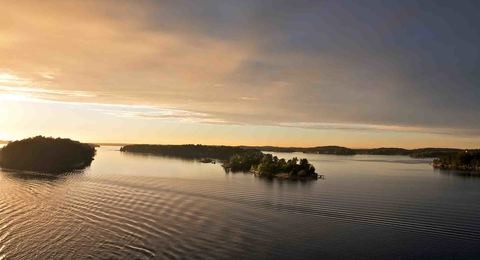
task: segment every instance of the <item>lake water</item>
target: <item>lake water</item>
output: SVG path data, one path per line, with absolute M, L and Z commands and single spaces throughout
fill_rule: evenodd
M 271 181 L 242 173 L 226 174 L 219 164 L 207 164 L 177 159 L 127 154 L 118 151 L 119 147 L 100 147 L 93 165 L 81 173 L 56 178 L 34 177 L 24 174 L 0 171 L 0 259 L 94 259 L 239 258 L 258 259 L 353 258 L 416 258 L 475 259 L 480 257 L 480 178 L 433 171 L 427 160 L 419 160 L 401 156 L 343 156 L 288 154 L 275 154 L 281 157 L 306 157 L 314 164 L 318 172 L 327 176 L 324 180 L 305 182 Z

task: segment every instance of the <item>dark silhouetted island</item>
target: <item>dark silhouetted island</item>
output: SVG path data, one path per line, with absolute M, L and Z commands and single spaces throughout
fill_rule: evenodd
M 120 151 L 124 152 L 137 153 L 157 155 L 180 158 L 189 159 L 208 159 L 206 158 L 224 160 L 228 159 L 235 154 L 241 153 L 246 151 L 249 149 L 244 149 L 239 147 L 225 146 L 195 145 L 191 144 L 183 145 L 146 145 L 141 144 L 137 145 L 127 145 L 122 147 Z
M 467 150 L 451 154 L 445 154 L 440 156 L 433 161 L 433 167 L 438 169 L 451 170 L 471 171 L 480 172 L 480 150 Z
M 9 143 L 0 150 L 0 166 L 7 169 L 22 170 L 50 173 L 64 173 L 70 171 L 84 168 L 90 165 L 95 155 L 96 151 L 93 146 L 68 139 L 56 138 L 39 136 Z
M 315 172 L 315 168 L 305 159 L 299 160 L 296 158 L 286 161 L 270 154 L 263 154 L 259 149 L 225 146 L 191 145 L 127 145 L 119 149 L 123 152 L 147 154 L 190 159 L 196 159 L 202 162 L 212 162 L 216 159 L 222 160 L 222 165 L 227 172 L 251 172 L 260 177 L 276 178 L 296 180 L 302 180 L 317 179 L 319 175 Z
M 295 180 L 309 180 L 318 179 L 319 175 L 315 171 L 314 166 L 309 163 L 307 159 L 298 159 L 295 157 L 287 161 L 284 159 L 280 159 L 276 156 L 272 156 L 271 154 L 264 154 L 258 151 L 248 151 L 240 154 L 236 154 L 228 160 L 224 162 L 223 166 L 226 170 L 235 172 L 238 171 L 249 171 L 260 177 L 275 178 Z

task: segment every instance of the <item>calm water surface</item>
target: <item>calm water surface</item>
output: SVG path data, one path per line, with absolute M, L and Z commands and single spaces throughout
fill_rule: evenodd
M 292 154 L 276 154 L 282 157 L 307 157 L 327 179 L 310 182 L 269 181 L 246 174 L 226 174 L 220 166 L 176 159 L 119 153 L 118 147 L 101 147 L 91 167 L 80 173 L 55 178 L 35 177 L 24 174 L 0 171 L 0 259 L 98 259 L 229 258 L 233 257 L 254 259 L 307 258 L 442 258 L 475 259 L 480 257 L 480 178 L 433 171 L 428 161 L 394 156 L 339 156 Z

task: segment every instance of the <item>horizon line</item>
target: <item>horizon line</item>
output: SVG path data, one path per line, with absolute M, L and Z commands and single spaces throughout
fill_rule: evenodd
M 480 149 L 480 147 L 476 148 L 471 148 L 449 147 L 431 146 L 427 146 L 411 148 L 406 148 L 398 146 L 386 146 L 364 147 L 351 147 L 339 145 L 332 145 L 334 144 L 327 145 L 305 146 L 287 146 L 265 145 L 237 145 L 215 144 L 189 143 L 176 144 L 162 143 L 135 143 L 113 142 L 82 142 L 101 146 L 116 146 L 139 145 L 194 145 L 217 146 L 244 147 L 262 147 L 283 148 L 300 149 L 304 149 L 324 147 L 339 147 L 351 149 L 389 149 L 391 148 L 396 149 L 413 150 L 417 149 L 421 149 L 436 148 L 434 149 L 443 148 L 463 150 L 475 150 Z M 16 140 L 0 140 L 0 144 L 7 144 Z

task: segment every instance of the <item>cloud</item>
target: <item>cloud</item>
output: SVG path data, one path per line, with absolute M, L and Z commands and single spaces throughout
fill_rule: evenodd
M 131 106 L 141 105 L 153 109 L 144 111 L 128 109 L 109 111 L 113 114 L 163 120 L 190 120 L 194 122 L 291 126 L 307 128 L 346 128 L 370 130 L 388 130 L 462 133 L 480 130 L 480 97 L 478 60 L 480 56 L 478 26 L 468 26 L 479 22 L 473 3 L 446 4 L 450 8 L 443 8 L 438 4 L 373 1 L 367 5 L 341 1 L 168 1 L 125 1 L 20 1 L 4 3 L 0 12 L 0 92 L 17 98 L 21 96 L 61 102 Z
M 134 118 L 168 121 L 171 122 L 198 123 L 207 123 L 211 124 L 226 123 L 221 119 L 215 118 L 211 115 L 208 114 L 195 112 L 172 108 L 146 107 L 122 106 L 119 107 L 114 105 L 105 105 L 101 109 L 95 108 L 89 108 L 92 110 L 117 117 Z

